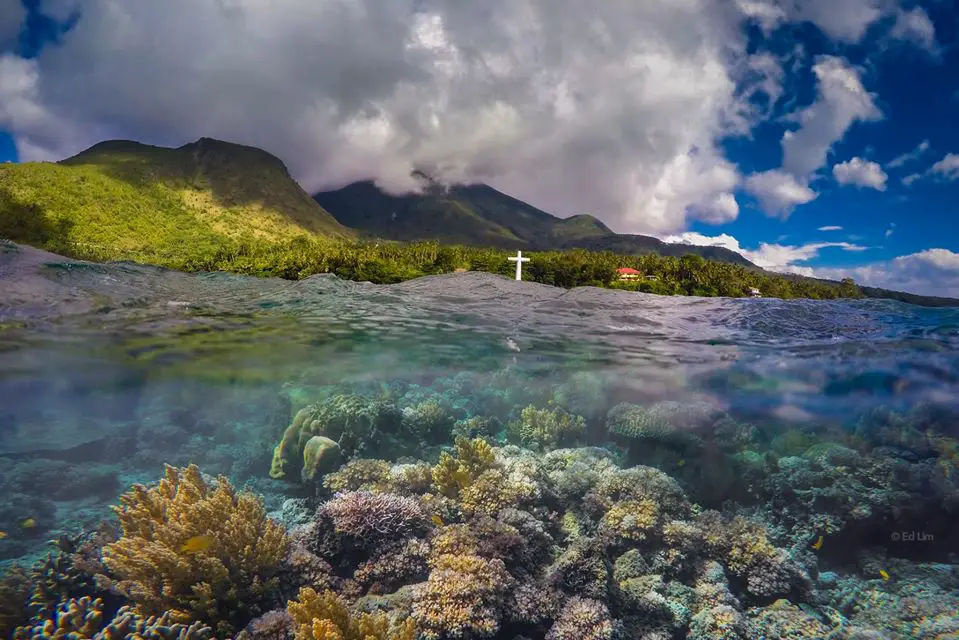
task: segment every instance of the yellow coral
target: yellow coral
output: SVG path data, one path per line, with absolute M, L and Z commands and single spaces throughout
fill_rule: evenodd
M 485 441 L 479 438 L 471 440 L 462 437 L 458 437 L 455 442 L 455 456 L 446 452 L 442 453 L 439 463 L 433 468 L 433 482 L 439 492 L 448 497 L 457 497 L 460 491 L 471 485 L 480 474 L 494 466 L 495 455 L 491 446 Z
M 530 484 L 525 484 L 511 480 L 499 469 L 489 469 L 481 474 L 468 485 L 462 489 L 459 495 L 462 510 L 467 513 L 484 513 L 490 515 L 495 515 L 502 509 L 513 506 L 531 498 L 536 489 Z
M 645 499 L 638 501 L 627 501 L 615 504 L 604 516 L 600 523 L 601 529 L 627 540 L 642 541 L 652 534 L 659 523 L 660 511 L 657 503 L 652 500 Z
M 399 624 L 393 624 L 385 613 L 367 613 L 353 614 L 340 597 L 331 591 L 326 591 L 321 594 L 307 586 L 299 590 L 298 600 L 288 602 L 287 610 L 295 622 L 295 640 L 416 640 L 416 624 L 411 618 Z
M 267 518 L 261 499 L 250 493 L 237 493 L 226 477 L 219 477 L 214 486 L 207 485 L 195 464 L 182 470 L 166 465 L 164 478 L 154 487 L 136 485 L 120 498 L 121 507 L 114 507 L 122 529 L 121 538 L 103 548 L 103 559 L 108 568 L 121 579 L 120 587 L 142 612 L 158 614 L 175 609 L 220 627 L 218 633 L 229 632 L 231 618 L 239 616 L 275 589 L 277 571 L 291 544 L 282 526 Z M 185 542 L 199 535 L 209 536 L 212 542 L 200 552 L 183 551 Z
M 499 629 L 503 596 L 513 581 L 501 560 L 490 560 L 474 555 L 442 555 L 434 561 L 427 583 L 419 587 L 413 602 L 413 617 L 419 624 L 424 637 L 431 639 L 443 637 L 454 637 L 493 636 Z
M 559 407 L 551 409 L 538 409 L 532 404 L 523 409 L 519 420 L 508 425 L 508 431 L 512 437 L 519 440 L 522 444 L 543 449 L 555 448 L 559 444 L 566 440 L 581 434 L 585 431 L 586 425 L 583 417 L 571 414 Z
M 284 478 L 289 471 L 288 467 L 291 460 L 297 460 L 302 447 L 300 440 L 301 435 L 308 418 L 312 419 L 314 408 L 306 407 L 297 413 L 289 427 L 285 430 L 280 443 L 275 447 L 269 475 L 273 478 L 278 479 Z
M 390 474 L 391 468 L 389 463 L 383 460 L 373 459 L 354 459 L 338 470 L 326 475 L 323 480 L 323 486 L 333 492 L 362 490 L 369 491 L 389 491 L 391 477 Z

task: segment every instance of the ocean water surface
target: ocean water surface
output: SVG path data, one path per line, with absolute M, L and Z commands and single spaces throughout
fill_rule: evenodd
M 959 637 L 959 479 L 956 475 L 959 404 L 959 309 L 926 309 L 883 300 L 831 301 L 667 297 L 590 288 L 566 290 L 479 273 L 460 273 L 383 286 L 316 276 L 297 282 L 219 274 L 190 275 L 140 265 L 80 263 L 9 243 L 0 246 L 0 563 L 28 566 L 55 550 L 46 541 L 96 529 L 133 483 L 155 484 L 168 464 L 181 469 L 192 464 L 262 498 L 269 514 L 294 532 L 334 501 L 369 499 L 370 490 L 399 498 L 402 489 L 333 473 L 366 458 L 384 460 L 397 472 L 412 465 L 441 465 L 457 442 L 486 441 L 497 451 L 495 465 L 453 485 L 435 484 L 413 493 L 427 516 L 422 566 L 392 580 L 363 581 L 379 552 L 305 545 L 331 567 L 329 584 L 352 607 L 416 621 L 421 638 Z M 469 622 L 448 620 L 430 590 L 441 578 L 436 540 L 459 525 L 478 533 L 490 522 L 514 529 L 530 549 L 534 528 L 550 540 L 521 562 L 474 551 L 486 564 L 504 561 L 499 590 L 463 591 L 462 599 L 485 603 Z M 102 572 L 117 583 L 102 593 L 87 585 L 76 592 L 140 605 L 107 563 Z M 338 456 L 310 469 L 305 443 L 317 435 L 335 442 Z M 257 616 L 193 617 L 227 638 Z M 506 505 L 473 494 L 499 472 L 490 494 L 512 496 Z M 309 581 L 301 580 L 259 611 L 282 606 Z M 529 595 L 533 584 L 555 599 L 543 603 Z M 769 544 L 769 552 L 745 546 L 737 537 Z M 609 489 L 633 477 L 633 489 Z M 674 489 L 683 506 L 663 497 Z M 35 621 L 53 613 L 29 610 Z

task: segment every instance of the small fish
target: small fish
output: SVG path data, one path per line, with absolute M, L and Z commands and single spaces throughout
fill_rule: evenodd
M 507 347 L 510 351 L 519 352 L 521 350 L 517 343 L 510 337 L 507 337 L 505 342 Z
M 19 521 L 19 526 L 24 529 L 31 529 L 37 527 L 37 521 L 32 517 L 28 517 Z
M 435 514 L 432 517 L 432 521 L 437 527 L 441 527 L 445 526 L 445 524 L 443 520 L 439 515 Z
M 880 575 L 884 581 L 888 581 L 890 578 L 890 574 L 886 571 L 884 569 L 880 569 L 879 572 Z
M 212 536 L 208 535 L 198 535 L 188 539 L 180 548 L 181 552 L 192 554 L 202 552 L 206 550 L 213 544 L 214 540 Z
M 677 463 L 677 466 L 682 467 L 685 465 L 685 461 L 684 459 L 680 459 Z
M 812 549 L 816 550 L 820 550 L 822 548 L 824 540 L 823 536 L 820 535 L 816 541 L 816 542 L 812 544 Z
M 0 540 L 5 539 L 8 535 L 5 531 L 0 531 Z

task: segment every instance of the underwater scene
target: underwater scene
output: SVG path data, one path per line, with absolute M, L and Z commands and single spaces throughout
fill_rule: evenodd
M 381 286 L 317 275 L 297 282 L 214 273 L 194 275 L 133 264 L 89 264 L 6 242 L 0 245 L 0 634 L 2 638 L 396 640 L 433 639 L 579 640 L 959 638 L 959 309 L 920 308 L 889 300 L 828 301 L 670 297 L 593 288 L 561 289 L 472 271 Z

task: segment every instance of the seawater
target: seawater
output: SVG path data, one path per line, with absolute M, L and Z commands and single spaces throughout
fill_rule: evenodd
M 487 409 L 505 425 L 530 403 L 553 407 L 572 397 L 570 412 L 584 414 L 588 426 L 575 446 L 603 448 L 621 464 L 654 466 L 677 480 L 697 508 L 744 514 L 767 525 L 774 543 L 803 559 L 819 598 L 851 624 L 893 637 L 928 637 L 905 621 L 902 600 L 927 591 L 942 599 L 957 587 L 959 483 L 954 475 L 959 417 L 959 309 L 929 309 L 884 300 L 828 301 L 667 297 L 590 288 L 567 290 L 475 272 L 429 277 L 389 286 L 350 282 L 322 274 L 296 282 L 221 274 L 185 274 L 141 265 L 81 263 L 10 243 L 0 245 L 0 488 L 0 562 L 27 564 L 46 554 L 50 538 L 96 527 L 130 484 L 156 482 L 166 465 L 193 465 L 261 495 L 272 511 L 292 497 L 314 501 L 313 488 L 268 477 L 273 450 L 297 410 L 336 391 L 402 397 L 411 391 L 468 396 L 497 384 L 510 405 Z M 734 447 L 709 441 L 715 434 L 696 420 L 664 423 L 700 439 L 696 445 L 648 436 L 634 441 L 608 435 L 608 410 L 623 402 L 642 407 L 697 407 L 751 435 Z M 850 602 L 844 610 L 837 601 L 885 593 L 902 619 L 884 627 Z M 916 494 L 877 497 L 884 487 L 869 485 L 870 472 L 885 462 L 910 479 L 895 489 Z M 453 436 L 402 454 L 434 463 Z M 959 634 L 934 612 L 937 632 Z M 845 503 L 829 487 L 850 492 Z M 866 509 L 858 525 L 849 512 Z M 843 453 L 821 453 L 828 442 Z

